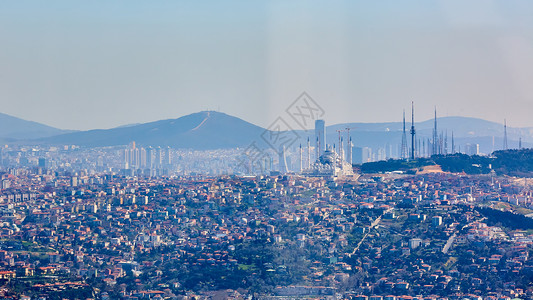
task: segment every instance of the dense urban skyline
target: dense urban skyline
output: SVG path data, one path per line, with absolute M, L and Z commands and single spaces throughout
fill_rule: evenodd
M 185 1 L 148 2 L 132 0 L 78 2 L 21 0 L 0 4 L 0 299 L 124 299 L 209 300 L 213 299 L 436 300 L 494 300 L 533 299 L 533 122 L 530 117 L 533 97 L 533 2 L 482 0 L 465 1 L 449 0 L 361 1 L 357 0 Z
M 0 4 L 0 36 L 3 45 L 0 54 L 0 84 L 1 112 L 64 129 L 108 128 L 127 124 L 173 118 L 208 109 L 219 110 L 265 127 L 284 111 L 302 91 L 306 91 L 320 103 L 326 113 L 327 123 L 401 121 L 401 111 L 415 101 L 418 120 L 429 120 L 436 105 L 440 116 L 464 115 L 502 122 L 505 117 L 511 127 L 533 126 L 528 115 L 533 93 L 529 87 L 533 66 L 533 3 L 489 1 L 478 2 L 444 1 L 433 2 L 413 1 L 380 5 L 374 3 L 343 1 L 325 3 L 304 1 L 253 3 L 235 1 L 215 2 L 145 3 L 134 1 L 113 3 L 97 2 L 86 3 L 18 1 Z

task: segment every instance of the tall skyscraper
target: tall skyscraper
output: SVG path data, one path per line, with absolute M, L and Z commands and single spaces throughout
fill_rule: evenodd
M 125 169 L 129 169 L 130 163 L 130 149 L 125 149 L 121 151 L 122 153 L 123 158 L 122 161 L 122 168 Z
M 302 172 L 303 168 L 303 151 L 302 146 L 300 143 L 299 150 L 299 172 Z
M 479 155 L 479 144 L 473 144 L 468 143 L 465 147 L 465 154 L 470 155 Z
M 154 152 L 152 147 L 150 145 L 146 151 L 146 166 L 148 169 L 152 169 L 153 167 L 153 158 Z
M 137 168 L 141 167 L 140 166 L 140 164 L 141 158 L 140 160 L 141 155 L 140 154 L 140 150 L 139 148 L 135 148 L 136 149 L 133 149 L 134 156 L 133 154 L 134 161 L 133 165 Z
M 172 158 L 171 160 L 172 154 L 170 146 L 169 148 L 168 146 L 165 152 L 164 163 L 162 163 L 166 166 L 170 166 L 172 163 Z
M 286 158 L 285 147 L 283 144 L 280 148 L 279 155 L 279 171 L 281 174 L 288 173 L 287 161 Z
M 161 166 L 162 161 L 163 157 L 161 146 L 156 149 L 154 165 L 156 168 L 160 168 Z
M 142 147 L 141 149 L 140 147 L 140 168 L 146 168 L 147 164 L 147 154 L 146 149 Z
M 46 169 L 46 158 L 42 158 L 42 157 L 38 159 L 38 165 L 39 167 L 44 169 L 45 167 Z
M 103 156 L 99 156 L 97 157 L 97 161 L 96 165 L 98 169 L 102 170 L 102 169 L 104 166 L 104 158 Z
M 323 120 L 316 120 L 315 123 L 315 134 L 317 141 L 317 147 L 318 151 L 317 152 L 318 156 L 319 156 L 323 155 L 326 149 L 326 140 L 325 121 Z

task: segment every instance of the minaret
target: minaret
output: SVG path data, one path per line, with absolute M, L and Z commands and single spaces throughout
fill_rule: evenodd
M 412 102 L 412 124 L 410 132 L 411 136 L 411 160 L 414 160 L 415 158 L 415 135 L 416 133 L 414 123 L 414 102 Z
M 406 135 L 405 116 L 405 109 L 403 112 L 403 128 L 401 146 L 401 154 L 400 154 L 402 159 L 406 159 L 408 158 L 407 143 Z
M 334 166 L 334 170 L 336 169 L 337 165 L 336 149 L 336 145 L 334 143 L 333 146 L 333 156 Z
M 320 151 L 321 147 L 319 138 L 317 136 L 316 140 L 316 144 L 317 146 L 315 150 L 316 150 L 316 160 L 319 161 L 320 155 Z
M 345 160 L 344 155 L 344 146 L 343 139 L 341 136 L 340 143 L 339 153 L 340 159 L 341 161 Z
M 340 130 L 337 130 L 338 134 L 338 142 L 339 146 L 337 150 L 338 150 L 338 154 L 341 160 L 343 159 L 342 156 L 342 144 Z
M 350 135 L 349 138 L 349 139 L 347 151 L 347 161 L 351 166 L 352 164 L 352 146 L 353 148 L 352 139 Z
M 308 156 L 307 163 L 307 169 L 311 168 L 310 167 L 311 161 L 311 155 L 310 140 L 308 136 L 307 143 L 307 153 L 308 151 L 307 156 Z
M 507 132 L 507 128 L 506 121 L 504 118 L 504 135 L 503 146 L 503 150 L 508 150 Z

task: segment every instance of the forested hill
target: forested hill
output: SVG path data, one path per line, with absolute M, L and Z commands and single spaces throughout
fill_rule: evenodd
M 384 172 L 401 171 L 409 173 L 414 173 L 419 170 L 424 166 L 437 165 L 441 166 L 442 170 L 446 172 L 474 174 L 486 174 L 493 170 L 499 175 L 506 175 L 524 177 L 529 177 L 533 176 L 533 149 L 523 149 L 519 150 L 508 150 L 496 151 L 490 156 L 480 156 L 476 155 L 470 156 L 465 154 L 435 155 L 429 158 L 420 158 L 412 161 L 400 160 L 391 160 L 366 163 L 361 166 L 362 173 L 373 173 Z

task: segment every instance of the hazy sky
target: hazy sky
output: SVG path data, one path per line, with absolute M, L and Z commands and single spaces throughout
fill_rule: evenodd
M 328 124 L 344 122 L 398 121 L 414 99 L 418 121 L 431 118 L 436 105 L 440 116 L 453 115 L 472 116 L 500 122 L 506 117 L 510 126 L 533 126 L 533 5 L 533 1 L 463 1 L 397 1 L 294 1 L 71 1 L 0 1 L 0 112 L 66 129 L 108 128 L 125 124 L 173 118 L 208 109 L 221 111 L 267 127 L 301 92 L 306 91 L 324 108 Z

